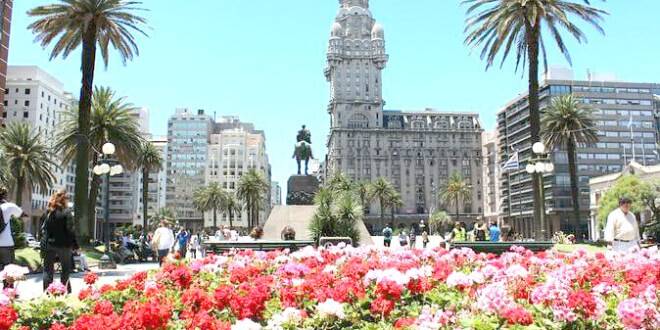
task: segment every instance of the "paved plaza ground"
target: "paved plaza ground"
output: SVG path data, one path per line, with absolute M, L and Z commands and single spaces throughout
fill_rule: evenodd
M 117 265 L 117 269 L 100 270 L 94 266 L 91 270 L 99 275 L 99 279 L 97 283 L 102 284 L 109 284 L 122 279 L 127 278 L 136 273 L 142 271 L 146 271 L 158 268 L 158 263 L 143 263 L 135 264 Z M 20 299 L 25 300 L 35 298 L 43 294 L 42 287 L 42 273 L 30 274 L 25 281 L 21 281 L 18 285 L 18 289 L 20 293 Z M 83 281 L 84 272 L 73 273 L 71 279 L 73 293 L 77 294 L 80 290 L 86 286 Z M 59 273 L 55 275 L 55 280 L 59 280 Z

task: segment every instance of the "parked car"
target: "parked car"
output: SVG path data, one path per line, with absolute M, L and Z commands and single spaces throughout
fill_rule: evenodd
M 26 241 L 28 246 L 32 248 L 39 249 L 40 247 L 40 243 L 35 238 L 32 234 L 26 233 L 25 236 Z

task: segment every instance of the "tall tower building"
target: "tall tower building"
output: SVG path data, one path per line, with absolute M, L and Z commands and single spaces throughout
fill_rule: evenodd
M 478 114 L 461 112 L 441 112 L 430 109 L 413 112 L 385 110 L 382 92 L 382 71 L 389 60 L 386 53 L 383 27 L 375 21 L 369 9 L 368 0 L 340 0 L 340 8 L 331 29 L 327 55 L 327 66 L 324 73 L 330 84 L 330 98 L 328 109 L 331 118 L 328 142 L 328 154 L 323 169 L 325 177 L 340 172 L 355 180 L 372 181 L 382 176 L 390 181 L 402 196 L 403 205 L 395 209 L 397 226 L 407 226 L 428 219 L 429 213 L 442 209 L 453 212 L 458 207 L 464 221 L 471 222 L 482 216 L 482 172 L 481 127 Z M 460 173 L 473 189 L 472 201 L 466 201 L 459 206 L 438 201 L 438 192 L 449 176 L 456 172 Z M 364 223 L 373 231 L 377 231 L 384 225 L 378 221 L 380 208 L 376 203 L 366 207 L 367 216 Z
M 330 82 L 330 102 L 328 108 L 331 118 L 331 128 L 373 128 L 382 126 L 382 113 L 384 102 L 382 98 L 382 85 L 381 72 L 387 63 L 388 57 L 385 53 L 384 31 L 382 26 L 373 19 L 369 9 L 368 0 L 340 0 L 341 6 L 331 30 L 327 58 L 327 66 L 325 70 L 326 79 Z
M 6 86 L 8 62 L 8 58 L 11 21 L 12 14 L 13 0 L 0 0 L 0 85 L 1 91 L 6 91 Z M 4 93 L 0 93 L 0 113 L 3 113 L 5 109 L 3 103 L 5 97 Z M 4 125 L 4 118 L 0 118 L 0 126 Z

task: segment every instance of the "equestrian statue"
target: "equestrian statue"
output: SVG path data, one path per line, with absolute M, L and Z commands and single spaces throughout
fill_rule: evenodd
M 310 159 L 313 159 L 311 140 L 311 134 L 304 124 L 302 125 L 302 129 L 298 131 L 296 139 L 297 139 L 295 146 L 294 153 L 292 158 L 296 159 L 298 169 L 296 174 L 301 175 L 301 162 L 304 161 L 304 174 L 308 176 L 308 164 Z

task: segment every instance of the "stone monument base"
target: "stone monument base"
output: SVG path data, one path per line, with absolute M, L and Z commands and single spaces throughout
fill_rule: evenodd
M 313 199 L 319 188 L 319 182 L 316 177 L 308 175 L 292 175 L 287 182 L 287 190 L 286 205 L 313 205 L 314 203 Z

